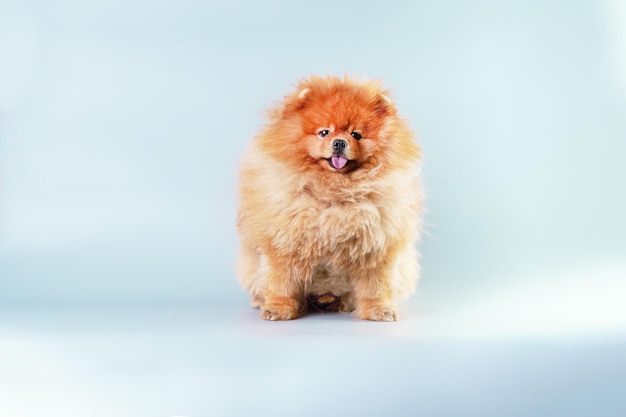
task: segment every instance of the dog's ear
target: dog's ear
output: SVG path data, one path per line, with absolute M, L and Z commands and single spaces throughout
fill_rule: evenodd
M 266 112 L 265 116 L 270 120 L 279 120 L 287 118 L 305 107 L 312 89 L 307 86 L 301 86 L 298 90 L 284 97 L 284 100 L 275 107 Z
M 310 87 L 306 87 L 304 88 L 303 88 L 298 92 L 297 97 L 300 100 L 304 100 L 310 92 L 311 91 Z
M 389 97 L 383 92 L 379 92 L 376 97 L 374 105 L 375 110 L 378 115 L 382 116 L 386 116 L 394 114 L 396 113 L 395 107 Z
M 311 92 L 311 87 L 301 87 L 300 89 L 286 98 L 284 108 L 283 115 L 291 114 L 299 111 L 305 108 L 309 100 Z

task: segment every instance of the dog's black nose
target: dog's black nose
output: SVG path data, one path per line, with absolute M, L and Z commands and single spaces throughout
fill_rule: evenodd
M 343 151 L 346 147 L 347 146 L 347 142 L 345 140 L 341 139 L 335 139 L 332 144 L 333 148 L 333 149 L 335 152 L 339 152 Z

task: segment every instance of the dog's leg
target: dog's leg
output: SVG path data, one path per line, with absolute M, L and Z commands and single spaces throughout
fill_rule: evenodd
M 353 314 L 362 319 L 377 321 L 395 321 L 399 319 L 399 316 L 393 302 L 392 296 L 391 279 L 392 270 L 386 262 L 373 268 L 362 269 L 351 272 L 350 281 L 354 289 L 354 295 L 356 299 L 356 309 Z
M 268 256 L 268 273 L 264 288 L 264 304 L 261 310 L 261 315 L 264 320 L 289 320 L 298 318 L 301 312 L 302 298 L 302 286 L 307 273 L 307 269 L 301 265 L 286 257 L 273 256 Z

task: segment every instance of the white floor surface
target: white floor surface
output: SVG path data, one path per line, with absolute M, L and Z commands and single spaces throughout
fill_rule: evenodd
M 394 323 L 363 322 L 345 314 L 317 314 L 289 322 L 267 322 L 260 320 L 258 310 L 247 308 L 244 296 L 229 303 L 161 304 L 138 306 L 6 307 L 0 313 L 0 416 L 118 417 L 165 416 L 419 416 L 569 416 L 625 416 L 626 408 L 626 339 L 620 331 L 553 333 L 531 323 L 536 319 L 529 315 L 523 332 L 502 331 L 511 312 L 501 312 L 498 326 L 485 327 L 484 322 L 498 313 L 494 310 L 454 308 L 421 295 L 403 307 L 401 321 Z M 523 327 L 523 323 L 512 318 L 510 326 Z

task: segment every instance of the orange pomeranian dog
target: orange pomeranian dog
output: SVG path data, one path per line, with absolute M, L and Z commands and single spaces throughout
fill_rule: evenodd
M 421 223 L 422 189 L 418 174 L 420 151 L 413 134 L 377 82 L 329 76 L 325 78 L 313 77 L 299 83 L 295 91 L 268 114 L 269 122 L 254 139 L 244 156 L 240 173 L 238 227 L 241 242 L 237 270 L 241 284 L 250 292 L 253 306 L 261 309 L 261 317 L 267 320 L 293 320 L 310 310 L 352 311 L 358 318 L 380 321 L 398 320 L 396 302 L 414 292 L 419 272 L 416 244 Z

